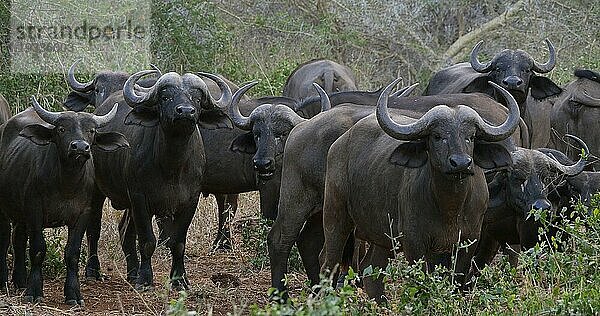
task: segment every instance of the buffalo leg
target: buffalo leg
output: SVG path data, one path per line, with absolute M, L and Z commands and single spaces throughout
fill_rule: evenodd
M 354 225 L 347 212 L 345 199 L 341 198 L 343 195 L 339 193 L 339 189 L 334 183 L 327 183 L 323 212 L 323 224 L 325 235 L 325 242 L 323 250 L 325 253 L 325 261 L 322 267 L 322 272 L 331 271 L 333 279 L 337 280 L 339 273 L 339 266 L 342 262 L 347 240 L 354 229 Z
M 91 209 L 85 234 L 88 242 L 88 257 L 85 270 L 85 277 L 89 280 L 101 280 L 100 265 L 98 254 L 98 242 L 100 237 L 102 217 L 102 209 L 104 204 L 105 196 L 98 191 L 94 195 L 92 202 Z
M 269 181 L 259 188 L 261 213 L 264 219 L 274 220 L 277 218 L 278 210 L 280 188 L 279 181 Z
M 123 214 L 120 221 L 119 226 L 119 230 L 121 245 L 125 256 L 127 269 L 127 282 L 134 283 L 137 279 L 138 272 L 139 266 L 139 261 L 138 256 L 136 250 L 136 234 L 134 225 L 130 216 L 130 211 L 126 210 Z
M 234 217 L 237 210 L 238 196 L 237 194 L 224 195 L 220 194 L 215 194 L 218 207 L 218 228 L 217 235 L 213 243 L 213 250 L 231 250 L 231 237 L 230 228 L 231 222 Z
M 310 281 L 311 285 L 319 284 L 320 279 L 319 276 L 320 270 L 319 255 L 323 247 L 324 239 L 322 212 L 320 212 L 310 217 L 304 226 L 297 241 L 298 250 L 302 259 L 305 270 Z
M 179 290 L 183 289 L 187 289 L 189 284 L 186 275 L 184 264 L 184 256 L 187 233 L 195 212 L 197 203 L 195 202 L 187 208 L 175 218 L 173 236 L 172 234 L 173 243 L 171 244 L 172 264 L 170 275 L 170 277 L 172 288 Z
M 156 221 L 159 235 L 158 240 L 158 245 L 161 246 L 165 245 L 166 247 L 170 247 L 171 241 L 171 237 L 173 230 L 173 219 L 170 215 L 165 217 L 156 217 Z
M 13 230 L 12 240 L 13 250 L 13 269 L 12 282 L 16 289 L 25 289 L 27 286 L 26 254 L 27 238 L 27 231 L 25 225 L 23 223 L 14 225 Z
M 152 228 L 151 217 L 144 194 L 136 194 L 131 194 L 132 205 L 131 214 L 135 228 L 138 240 L 138 247 L 140 255 L 140 266 L 138 272 L 138 277 L 136 281 L 136 288 L 142 289 L 153 285 L 153 274 L 151 260 L 153 254 L 156 248 L 156 238 Z
M 64 254 L 64 259 L 67 272 L 64 288 L 65 302 L 69 305 L 83 305 L 83 298 L 80 289 L 80 284 L 78 276 L 79 264 L 78 266 L 80 256 L 82 239 L 88 225 L 89 213 L 85 213 L 80 216 L 75 225 L 68 227 L 68 238 Z
M 42 267 L 46 252 L 46 243 L 44 237 L 41 223 L 34 221 L 33 225 L 26 230 L 28 230 L 29 244 L 30 245 L 29 256 L 31 264 L 31 269 L 28 282 L 28 285 L 24 295 L 24 298 L 26 302 L 40 303 L 43 297 L 43 286 Z
M 286 206 L 282 211 L 275 221 L 267 237 L 269 254 L 271 269 L 271 275 L 272 287 L 278 289 L 280 297 L 285 300 L 287 296 L 284 278 L 288 271 L 288 261 L 292 246 L 296 242 L 306 220 L 314 211 L 310 208 L 306 208 L 307 204 L 297 203 L 289 203 L 283 202 Z
M 0 214 L 0 287 L 1 287 L 0 291 L 7 288 L 8 278 L 8 274 L 7 257 L 10 240 L 11 228 L 10 223 L 4 215 Z
M 385 270 L 388 264 L 388 260 L 391 256 L 390 251 L 379 246 L 372 244 L 369 248 L 364 258 L 361 262 L 360 269 L 362 273 L 370 265 L 373 269 L 378 268 Z M 384 276 L 380 275 L 378 279 L 371 276 L 364 276 L 363 279 L 364 288 L 369 297 L 375 299 L 379 303 L 385 301 L 384 292 L 384 286 L 382 278 Z

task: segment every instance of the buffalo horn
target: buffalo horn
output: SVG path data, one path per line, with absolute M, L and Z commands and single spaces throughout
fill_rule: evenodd
M 118 110 L 118 103 L 115 103 L 112 109 L 107 114 L 98 116 L 93 114 L 93 118 L 96 123 L 98 127 L 102 127 L 109 123 L 116 115 L 116 114 Z
M 251 130 L 251 123 L 250 118 L 243 115 L 240 111 L 239 106 L 239 102 L 242 97 L 247 91 L 258 83 L 257 81 L 253 81 L 243 86 L 234 93 L 231 103 L 229 107 L 229 114 L 235 126 L 243 130 Z
M 577 175 L 583 171 L 586 165 L 587 156 L 589 156 L 589 150 L 587 145 L 579 138 L 573 135 L 567 134 L 566 133 L 565 137 L 571 138 L 580 144 L 583 150 L 583 153 L 578 162 L 572 165 L 564 165 L 556 160 L 552 160 L 557 169 L 563 173 L 568 176 L 573 176 Z
M 470 63 L 473 69 L 478 72 L 481 73 L 485 73 L 489 71 L 491 67 L 492 63 L 491 61 L 487 62 L 488 63 L 482 64 L 478 59 L 478 55 L 480 48 L 483 43 L 483 41 L 479 41 L 474 47 L 470 55 Z
M 198 75 L 206 77 L 214 81 L 221 90 L 221 96 L 219 100 L 215 100 L 210 93 L 206 91 L 212 104 L 210 106 L 220 108 L 225 108 L 229 106 L 232 101 L 232 93 L 231 89 L 227 83 L 218 76 L 210 73 L 198 72 Z
M 55 125 L 56 120 L 60 117 L 61 113 L 56 113 L 45 110 L 38 102 L 35 97 L 36 96 L 32 96 L 31 99 L 32 104 L 34 109 L 40 118 L 47 123 L 52 124 L 50 125 Z
M 555 48 L 549 39 L 545 39 L 545 41 L 548 47 L 549 51 L 549 59 L 546 63 L 542 64 L 540 64 L 534 60 L 533 70 L 536 72 L 541 73 L 547 73 L 551 71 L 555 66 L 556 60 L 556 55 Z
M 74 62 L 68 70 L 67 79 L 69 85 L 74 91 L 81 92 L 83 93 L 88 92 L 95 88 L 93 84 L 95 82 L 92 80 L 86 83 L 81 83 L 76 79 L 74 74 L 76 65 L 82 60 L 78 58 L 78 60 Z
M 493 126 L 487 123 L 478 115 L 478 124 L 482 133 L 478 136 L 480 139 L 488 141 L 499 141 L 508 138 L 516 129 L 520 121 L 520 111 L 517 103 L 513 96 L 506 90 L 494 82 L 489 81 L 487 82 L 501 93 L 507 102 L 509 111 L 506 121 L 501 126 Z

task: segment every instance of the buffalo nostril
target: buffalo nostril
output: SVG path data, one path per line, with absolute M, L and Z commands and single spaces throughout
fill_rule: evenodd
M 455 155 L 451 155 L 449 158 L 449 162 L 452 167 L 455 168 L 459 169 L 463 168 L 467 168 L 471 165 L 472 161 L 471 157 L 467 156 Z
M 70 147 L 72 150 L 76 150 L 77 148 L 77 144 L 76 142 L 72 142 L 70 145 Z
M 176 111 L 178 114 L 182 114 L 183 112 L 183 108 L 181 107 L 176 107 Z
M 195 108 L 191 108 L 190 113 L 191 114 L 195 114 L 196 113 L 196 109 Z
M 260 170 L 269 170 L 273 163 L 274 162 L 270 159 L 255 159 L 253 161 L 255 169 Z
M 86 144 L 84 147 L 84 150 L 87 151 L 85 152 L 90 151 L 90 145 Z

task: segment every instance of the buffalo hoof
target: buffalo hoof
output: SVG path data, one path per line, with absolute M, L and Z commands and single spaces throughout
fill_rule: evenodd
M 71 306 L 79 306 L 83 308 L 84 306 L 84 300 L 82 299 L 79 300 L 75 299 L 67 299 L 66 301 L 65 299 L 65 304 Z
M 143 284 L 135 284 L 134 288 L 135 288 L 136 291 L 141 292 L 145 292 L 150 291 L 154 289 L 153 285 Z
M 86 279 L 85 279 L 87 283 L 100 282 L 106 281 L 105 280 L 104 276 L 100 275 L 101 276 L 86 276 Z
M 102 281 L 103 279 L 103 277 L 99 270 L 93 269 L 86 269 L 85 277 L 87 281 L 94 281 L 94 280 L 98 281 Z
M 40 296 L 35 297 L 30 295 L 26 295 L 24 296 L 23 297 L 23 302 L 26 303 L 38 304 L 42 303 L 44 297 Z
M 184 278 L 179 278 L 171 280 L 171 289 L 175 291 L 189 290 L 189 282 Z

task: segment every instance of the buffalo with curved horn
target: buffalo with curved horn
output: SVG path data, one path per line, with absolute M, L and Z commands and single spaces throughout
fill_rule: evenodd
M 571 201 L 571 197 L 561 197 L 562 186 L 571 178 L 580 174 L 585 168 L 589 151 L 588 146 L 578 137 L 571 135 L 565 135 L 580 144 L 583 154 L 577 162 L 569 165 L 559 161 L 555 156 L 561 157 L 565 155 L 559 151 L 543 148 L 534 150 L 523 148 L 519 148 L 511 153 L 512 161 L 510 168 L 499 170 L 488 185 L 490 200 L 483 224 L 481 239 L 476 252 L 475 261 L 477 267 L 481 268 L 492 261 L 498 249 L 506 245 L 521 245 L 521 249 L 531 249 L 539 240 L 539 229 L 543 224 L 528 215 L 532 209 L 547 211 L 556 216 L 560 214 L 563 206 Z M 552 227 L 544 240 L 548 240 L 558 231 Z
M 118 149 L 129 147 L 129 143 L 121 133 L 100 130 L 114 121 L 118 108 L 113 103 L 105 115 L 70 112 L 50 112 L 41 107 L 36 99 L 32 98 L 32 107 L 10 118 L 0 129 L 0 163 L 2 170 L 0 177 L 0 202 L 2 206 L 0 213 L 0 285 L 5 288 L 7 280 L 6 255 L 11 230 L 9 222 L 13 223 L 15 230 L 13 237 L 14 261 L 13 282 L 16 288 L 26 288 L 25 297 L 28 301 L 39 302 L 43 296 L 42 265 L 46 251 L 43 228 L 49 227 L 68 226 L 68 238 L 65 250 L 65 265 L 67 269 L 64 291 L 66 303 L 72 305 L 83 305 L 83 298 L 79 287 L 78 266 L 81 243 L 91 209 L 95 187 L 92 148 L 109 156 L 119 154 Z M 29 255 L 31 266 L 30 275 L 26 276 L 25 253 L 28 239 L 30 247 Z
M 488 199 L 487 186 L 483 168 L 494 168 L 510 165 L 510 153 L 499 142 L 510 137 L 519 126 L 519 106 L 510 93 L 495 83 L 489 82 L 506 100 L 510 113 L 500 125 L 489 125 L 473 108 L 462 103 L 455 105 L 436 105 L 419 118 L 413 118 L 387 109 L 389 95 L 394 82 L 382 92 L 377 104 L 377 113 L 361 120 L 335 141 L 328 152 L 323 210 L 323 225 L 325 229 L 325 260 L 323 271 L 332 269 L 341 261 L 347 239 L 353 233 L 359 239 L 369 242 L 370 246 L 362 265 L 385 268 L 393 250 L 392 240 L 399 236 L 398 243 L 406 258 L 412 262 L 424 258 L 429 271 L 440 264 L 459 273 L 458 281 L 469 271 L 474 245 L 464 249 L 455 249 L 456 241 L 478 240 Z M 368 277 L 363 280 L 367 293 L 380 302 L 383 298 L 383 283 Z M 457 254 L 455 267 L 450 266 L 451 256 Z
M 447 67 L 433 74 L 423 95 L 433 95 L 455 93 L 471 93 L 478 92 L 487 94 L 495 98 L 498 102 L 503 103 L 504 99 L 487 81 L 493 82 L 501 86 L 510 92 L 519 104 L 521 116 L 528 128 L 528 134 L 529 144 L 524 145 L 529 148 L 536 146 L 545 146 L 547 142 L 546 135 L 549 124 L 545 118 L 549 116 L 546 110 L 536 103 L 549 100 L 561 93 L 562 89 L 556 85 L 553 81 L 546 77 L 538 75 L 550 72 L 556 66 L 556 51 L 552 43 L 547 39 L 545 39 L 549 52 L 548 62 L 542 64 L 534 60 L 527 52 L 520 50 L 505 49 L 497 53 L 490 61 L 483 63 L 479 61 L 478 55 L 482 45 L 482 41 L 475 45 L 470 55 L 470 62 L 460 63 Z
M 135 145 L 128 151 L 112 155 L 94 152 L 97 184 L 102 195 L 100 200 L 108 196 L 114 208 L 126 210 L 120 224 L 121 240 L 127 263 L 127 279 L 141 289 L 153 284 L 151 260 L 156 244 L 151 222 L 152 216 L 169 219 L 170 247 L 172 256 L 171 283 L 174 287 L 184 288 L 188 286 L 183 260 L 187 231 L 195 211 L 201 191 L 201 186 L 206 164 L 204 145 L 198 127 L 211 128 L 231 127 L 231 123 L 223 111 L 231 101 L 232 93 L 228 85 L 216 75 L 205 73 L 180 75 L 174 72 L 165 73 L 157 79 L 154 85 L 140 89 L 135 85 L 143 76 L 156 73 L 156 70 L 144 70 L 130 76 L 124 84 L 122 95 L 114 93 L 96 109 L 95 113 L 104 113 L 109 105 L 118 103 L 117 117 L 104 129 L 122 132 Z M 216 82 L 222 90 L 219 100 L 213 97 L 201 76 Z M 136 239 L 139 243 L 139 258 L 136 252 Z

